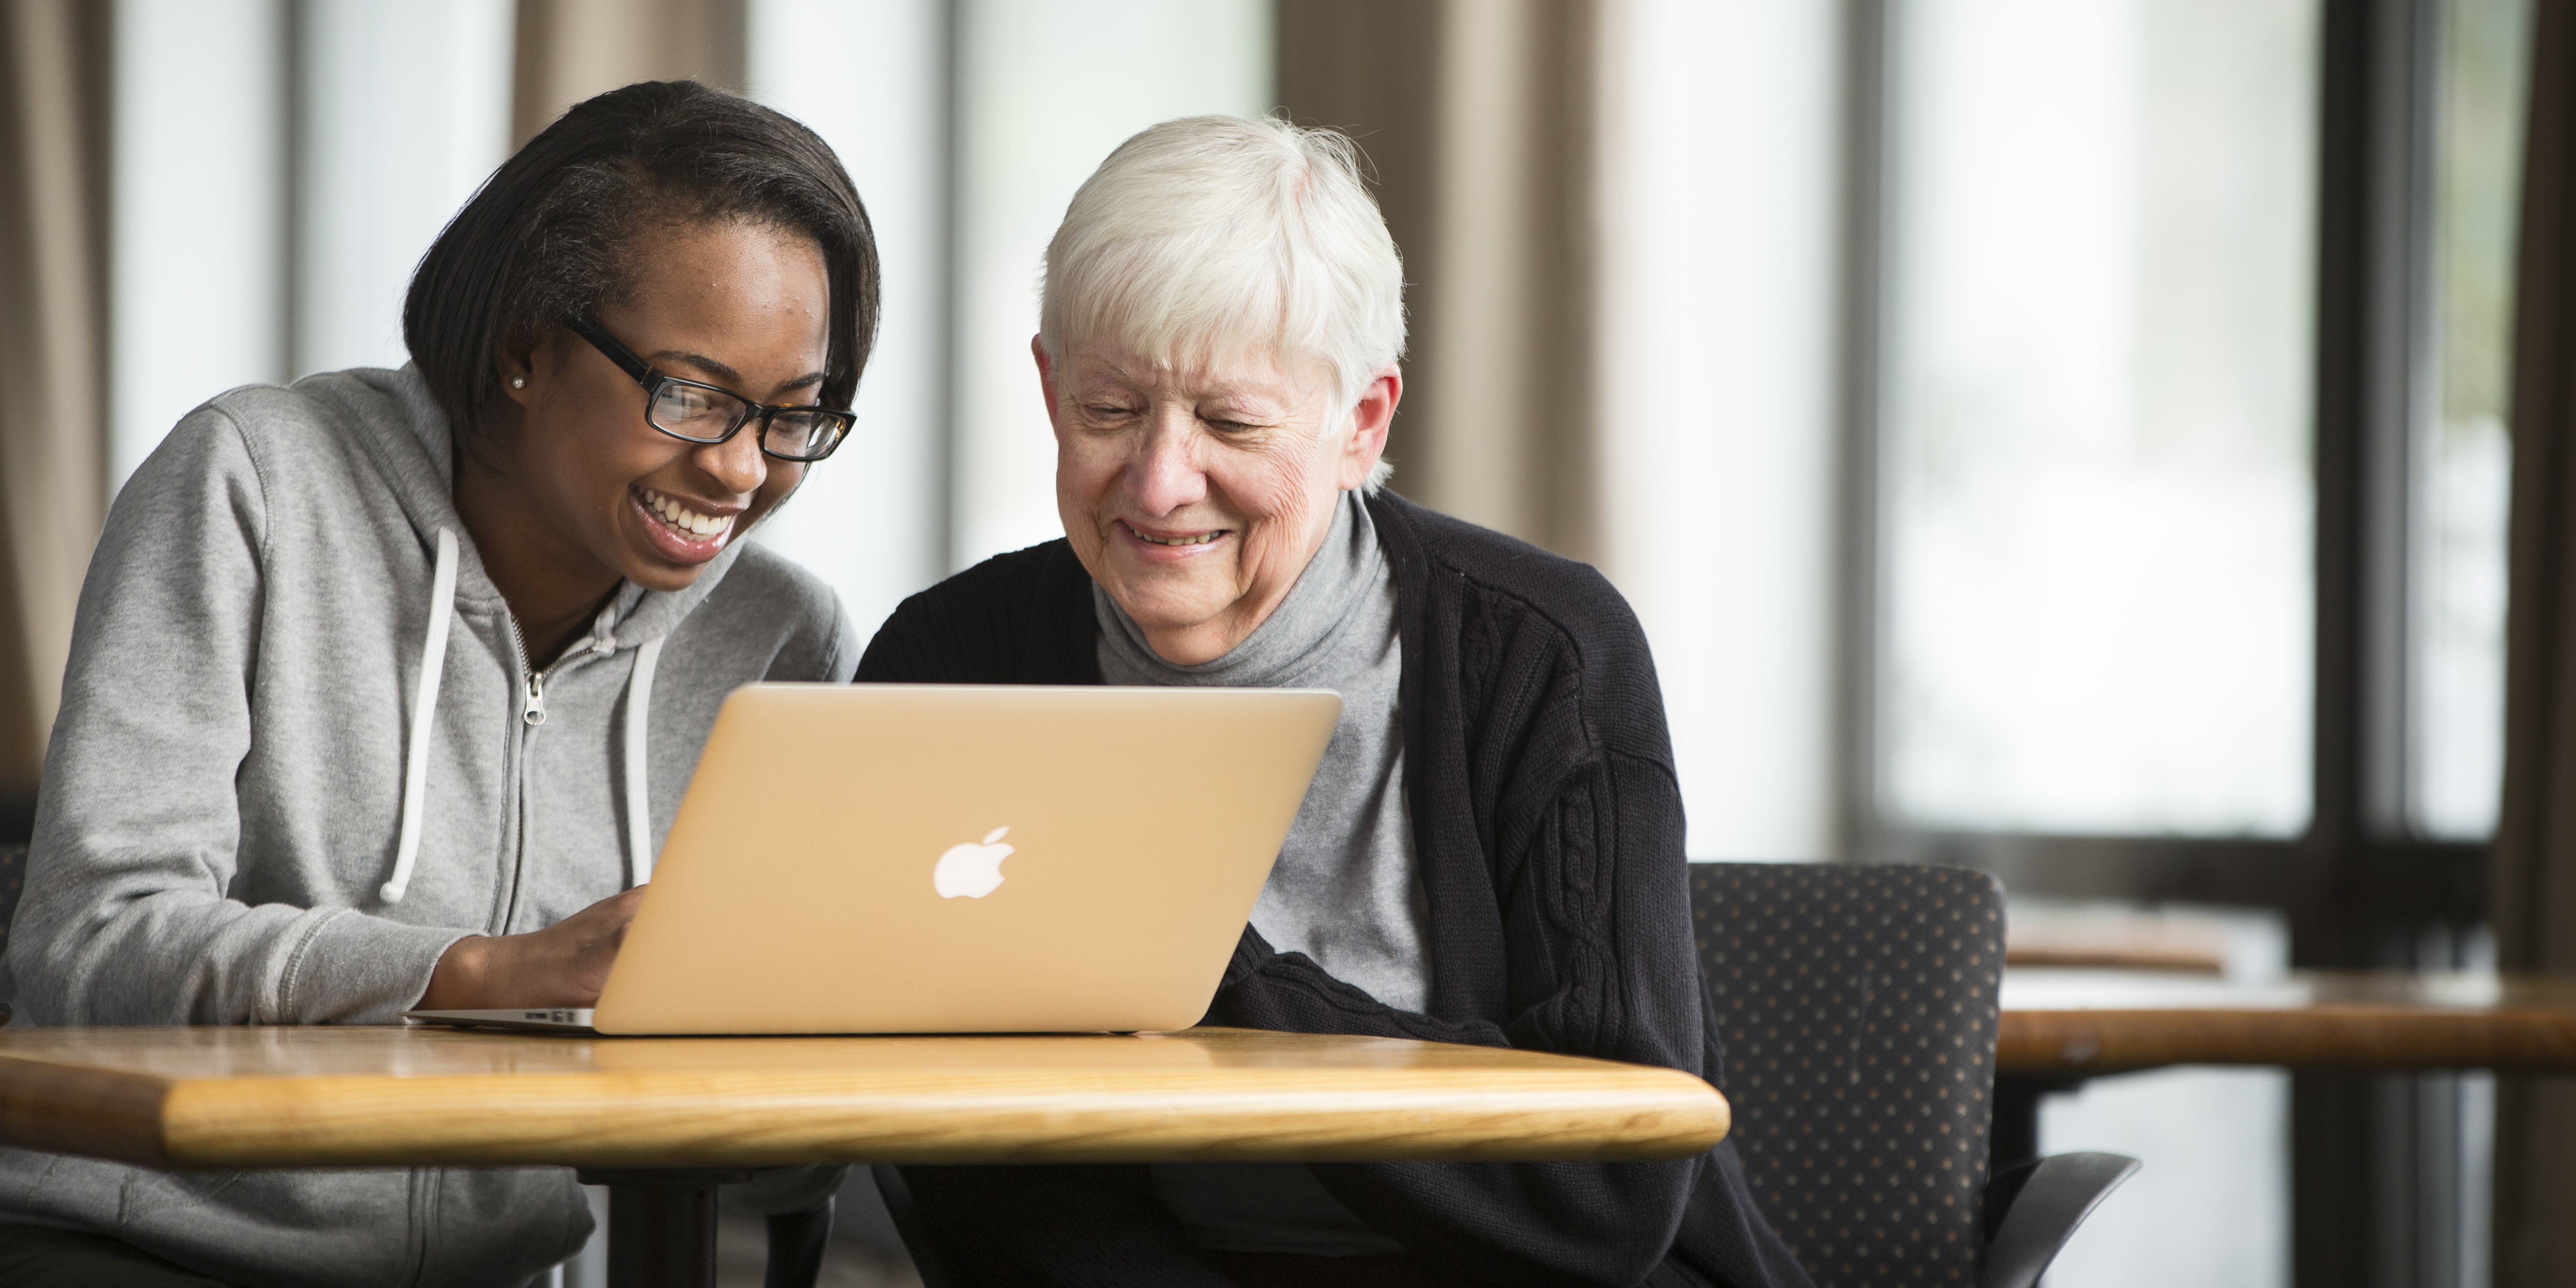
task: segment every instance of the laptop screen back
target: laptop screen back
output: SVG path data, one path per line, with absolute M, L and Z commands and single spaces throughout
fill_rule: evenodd
M 1014 686 L 754 685 L 732 694 L 720 714 L 593 1019 L 605 1033 L 1023 1032 L 1174 1029 L 1200 1020 L 1333 731 L 1341 700 L 1326 691 Z

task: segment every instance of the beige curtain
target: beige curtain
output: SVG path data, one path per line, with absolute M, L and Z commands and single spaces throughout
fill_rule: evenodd
M 8 508 L 0 520 L 0 798 L 32 794 L 58 699 L 77 595 L 104 511 L 105 198 L 109 5 L 78 0 L 0 0 L 0 498 Z
M 1607 0 L 1279 0 L 1277 51 L 1280 103 L 1301 124 L 1335 126 L 1355 135 L 1373 163 L 1378 194 L 1405 260 L 1411 337 L 1406 392 L 1390 445 L 1396 488 L 1424 504 L 1579 558 L 1598 559 L 1601 545 L 1595 397 L 1597 93 Z
M 2493 852 L 2492 913 L 2507 970 L 2576 971 L 2576 0 L 2544 0 L 2536 7 L 2525 186 L 2520 239 L 2512 417 L 2514 450 L 2507 685 L 2507 763 L 2503 811 Z M 2500 1084 L 2496 1140 L 2494 1283 L 2500 1288 L 2576 1285 L 2576 1078 L 2506 1078 Z
M 514 143 L 524 143 L 576 102 L 636 81 L 686 79 L 737 90 L 745 84 L 746 0 L 519 0 L 513 114 Z

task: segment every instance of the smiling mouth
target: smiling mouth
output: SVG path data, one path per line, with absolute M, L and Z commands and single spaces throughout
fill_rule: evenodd
M 691 542 L 702 542 L 711 539 L 721 540 L 732 528 L 736 515 L 711 515 L 696 510 L 674 498 L 638 484 L 636 491 L 646 510 L 684 539 Z
M 1220 529 L 1197 534 L 1171 537 L 1159 537 L 1135 529 L 1130 525 L 1123 525 L 1136 538 L 1150 544 L 1175 547 L 1207 544 L 1225 535 L 1230 530 Z

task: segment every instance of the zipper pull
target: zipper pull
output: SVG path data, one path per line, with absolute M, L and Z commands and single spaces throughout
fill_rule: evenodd
M 530 726 L 542 725 L 547 718 L 543 690 L 546 677 L 544 673 L 531 671 L 528 678 L 522 716 L 524 723 Z

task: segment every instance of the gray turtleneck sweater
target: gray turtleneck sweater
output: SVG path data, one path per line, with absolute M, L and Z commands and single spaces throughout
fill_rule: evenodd
M 1343 696 L 1343 713 L 1251 917 L 1253 927 L 1279 952 L 1303 952 L 1332 975 L 1401 1010 L 1419 1012 L 1427 1005 L 1431 981 L 1425 952 L 1427 901 L 1415 858 L 1403 773 L 1398 693 L 1401 664 L 1395 584 L 1361 497 L 1346 492 L 1321 546 L 1281 605 L 1233 650 L 1207 664 L 1174 665 L 1154 654 L 1136 623 L 1095 583 L 1099 667 L 1105 684 L 1326 688 Z M 1156 1189 L 1201 1246 L 1231 1250 L 1343 1255 L 1396 1254 L 1402 1246 L 1360 1222 L 1299 1164 L 1201 1164 L 1154 1167 Z
M 1331 974 L 1397 1009 L 1419 1012 L 1428 1004 L 1429 974 L 1423 949 L 1427 904 L 1415 861 L 1405 794 L 1397 700 L 1401 663 L 1394 581 L 1358 493 L 1345 493 L 1321 547 L 1280 606 L 1234 649 L 1207 664 L 1174 665 L 1154 654 L 1137 624 L 1096 583 L 1092 591 L 1100 628 L 1098 661 L 1105 684 L 1331 689 L 1345 700 L 1342 715 L 1250 920 L 1279 952 L 1303 952 Z

